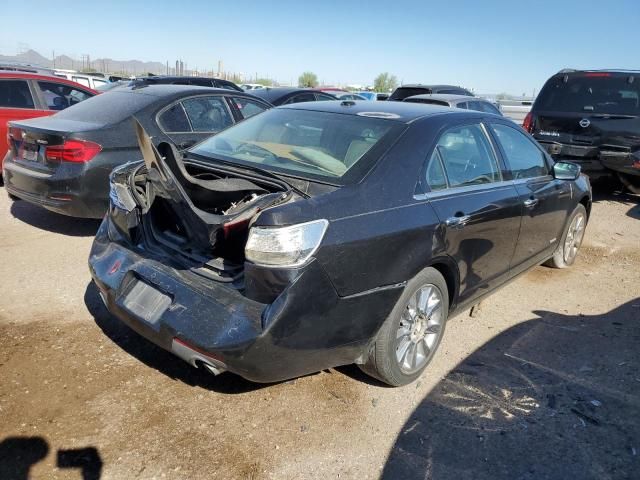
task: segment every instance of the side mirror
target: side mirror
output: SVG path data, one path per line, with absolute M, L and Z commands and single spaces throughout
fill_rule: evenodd
M 581 167 L 574 163 L 561 161 L 554 164 L 553 169 L 553 174 L 556 179 L 563 180 L 575 180 L 579 178 L 581 171 Z

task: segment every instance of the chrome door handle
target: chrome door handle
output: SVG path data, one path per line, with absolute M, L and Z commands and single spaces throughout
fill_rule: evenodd
M 525 200 L 523 203 L 526 208 L 531 208 L 537 205 L 539 201 L 540 200 L 533 198 L 532 198 Z
M 454 216 L 449 218 L 445 221 L 445 225 L 448 227 L 457 228 L 462 228 L 467 224 L 471 217 L 468 215 L 464 215 L 462 216 Z

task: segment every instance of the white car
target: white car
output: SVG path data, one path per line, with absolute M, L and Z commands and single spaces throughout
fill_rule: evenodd
M 55 70 L 53 75 L 70 80 L 93 89 L 97 89 L 99 87 L 109 83 L 108 79 L 95 75 L 81 73 L 70 70 Z
M 243 84 L 241 85 L 240 85 L 242 89 L 246 91 L 251 90 L 261 89 L 265 88 L 265 86 L 260 84 Z

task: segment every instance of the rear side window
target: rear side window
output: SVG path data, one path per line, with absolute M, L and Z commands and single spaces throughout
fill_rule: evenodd
M 494 114 L 501 115 L 500 111 L 492 104 L 488 102 L 476 102 L 480 104 L 480 107 L 484 112 Z
M 500 144 L 505 154 L 514 178 L 515 179 L 532 178 L 547 175 L 548 169 L 544 153 L 523 133 L 511 127 L 494 123 L 492 127 Z
M 450 187 L 457 187 L 489 183 L 501 181 L 502 177 L 495 155 L 487 137 L 479 124 L 455 127 L 442 134 L 436 145 L 435 150 L 441 161 Z M 437 186 L 439 181 L 437 167 L 433 168 L 434 178 L 426 178 L 429 185 L 433 180 Z M 431 164 L 426 172 L 430 172 Z
M 158 101 L 157 97 L 145 94 L 144 89 L 129 91 L 130 90 L 122 91 L 115 89 L 105 94 L 97 95 L 86 101 L 81 102 L 72 109 L 66 109 L 56 114 L 57 118 L 88 122 L 101 125 L 109 125 L 117 123 L 126 119 L 154 102 Z
M 316 99 L 319 101 L 325 101 L 336 100 L 336 98 L 330 95 L 325 94 L 321 93 L 316 93 Z
M 447 188 L 447 181 L 441 159 L 437 149 L 434 149 L 427 169 L 426 176 L 427 183 L 431 191 L 441 190 Z
M 38 81 L 37 84 L 49 110 L 63 110 L 67 108 L 91 97 L 92 95 L 84 91 L 62 83 Z
M 221 96 L 203 96 L 187 99 L 182 102 L 194 132 L 216 132 L 224 129 L 233 123 L 232 118 Z
M 158 119 L 158 122 L 162 130 L 166 133 L 179 133 L 190 132 L 191 128 L 185 112 L 181 104 L 182 103 L 176 103 L 161 114 Z
M 536 102 L 536 110 L 581 113 L 594 113 L 640 115 L 640 78 L 626 75 L 614 75 L 603 72 L 594 72 L 577 75 L 570 75 L 554 77 L 547 82 L 540 93 Z
M 34 102 L 27 82 L 23 80 L 0 80 L 0 107 L 11 108 L 15 108 L 34 109 Z
M 248 118 L 262 112 L 268 108 L 263 104 L 261 104 L 250 99 L 242 97 L 233 97 L 233 101 L 244 119 Z

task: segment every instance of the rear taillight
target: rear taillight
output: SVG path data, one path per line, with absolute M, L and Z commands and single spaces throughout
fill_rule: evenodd
M 102 148 L 99 144 L 89 141 L 68 139 L 61 145 L 47 146 L 45 152 L 47 160 L 53 160 L 80 163 L 84 163 L 89 161 L 95 157 L 100 152 Z
M 528 133 L 532 133 L 533 131 L 533 117 L 531 112 L 528 112 L 523 122 L 522 126 Z

